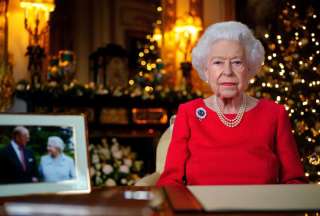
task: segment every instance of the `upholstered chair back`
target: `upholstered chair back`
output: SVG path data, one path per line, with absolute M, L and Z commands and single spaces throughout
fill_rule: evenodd
M 136 182 L 135 186 L 153 186 L 155 185 L 164 169 L 168 148 L 171 141 L 171 138 L 172 134 L 175 115 L 171 117 L 170 121 L 170 125 L 161 136 L 158 143 L 156 151 L 156 171 L 153 173 L 144 177 L 138 181 Z
M 167 128 L 160 138 L 157 146 L 156 155 L 156 172 L 161 173 L 163 172 L 165 164 L 168 148 L 171 140 L 172 132 L 172 126 L 171 126 Z

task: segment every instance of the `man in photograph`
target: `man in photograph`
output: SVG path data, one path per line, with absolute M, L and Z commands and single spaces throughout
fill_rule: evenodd
M 0 150 L 0 184 L 19 183 L 25 183 L 38 182 L 38 174 L 36 161 L 32 151 L 26 148 L 26 146 L 29 140 L 29 131 L 27 128 L 20 126 L 14 128 L 12 135 L 12 139 L 7 146 Z

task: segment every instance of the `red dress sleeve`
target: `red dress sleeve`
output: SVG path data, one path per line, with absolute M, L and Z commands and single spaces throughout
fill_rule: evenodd
M 280 164 L 280 183 L 286 184 L 303 183 L 308 183 L 307 179 L 304 175 L 304 170 L 302 165 L 300 161 L 300 157 L 298 151 L 296 143 L 293 136 L 290 122 L 285 108 L 281 106 L 278 116 L 276 147 L 276 149 Z
M 158 181 L 157 186 L 179 185 L 183 185 L 184 168 L 186 159 L 188 154 L 187 145 L 190 135 L 190 128 L 188 122 L 186 110 L 186 105 L 183 104 L 179 106 L 178 110 L 174 124 L 171 142 L 169 146 L 165 164 L 165 168 Z

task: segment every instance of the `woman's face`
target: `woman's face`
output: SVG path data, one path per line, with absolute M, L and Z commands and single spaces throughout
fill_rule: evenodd
M 249 76 L 248 75 L 248 70 L 245 58 L 245 51 L 240 42 L 232 40 L 219 40 L 212 45 L 210 54 L 209 54 L 208 58 L 206 71 L 205 71 L 208 82 L 212 90 L 218 97 L 222 98 L 233 98 L 237 96 L 247 88 Z
M 60 153 L 60 149 L 56 147 L 49 145 L 48 144 L 47 149 L 48 153 L 53 157 L 55 157 L 59 155 Z

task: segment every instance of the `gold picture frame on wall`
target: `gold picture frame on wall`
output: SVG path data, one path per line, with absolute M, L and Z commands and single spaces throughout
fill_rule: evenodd
M 0 112 L 4 112 L 8 110 L 12 106 L 14 93 L 14 79 L 12 71 L 12 59 L 9 58 L 8 49 L 8 13 L 7 15 L 8 9 L 8 1 L 10 0 L 1 0 L 0 3 Z
M 133 108 L 132 111 L 132 118 L 134 123 L 137 124 L 167 124 L 168 122 L 168 116 L 167 111 L 163 108 Z
M 8 0 L 1 0 L 0 3 L 0 80 L 4 73 L 6 72 L 8 60 L 8 39 L 7 34 L 8 30 L 7 23 L 7 16 Z
M 91 190 L 88 165 L 87 136 L 86 121 L 84 115 L 51 115 L 29 114 L 0 114 L 0 164 L 1 168 L 0 179 L 0 197 L 14 196 L 30 194 L 45 194 L 52 193 L 56 194 L 75 193 L 89 193 Z M 28 140 L 23 144 L 17 137 L 17 130 L 19 136 L 22 134 L 27 134 Z M 59 152 L 59 154 L 53 154 L 52 148 Z

